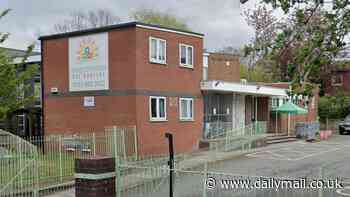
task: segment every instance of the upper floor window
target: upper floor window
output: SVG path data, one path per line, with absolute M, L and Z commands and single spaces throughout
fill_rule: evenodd
M 191 98 L 180 98 L 179 102 L 180 110 L 179 108 L 180 114 L 180 120 L 193 120 L 193 99 Z
M 333 75 L 331 81 L 332 79 L 332 86 L 342 86 L 343 82 L 343 76 L 341 75 Z
M 203 55 L 203 80 L 208 80 L 208 64 L 209 60 L 207 59 L 209 59 L 208 55 Z
M 152 96 L 150 98 L 150 104 L 149 102 L 150 108 L 150 120 L 153 121 L 166 121 L 166 97 L 162 97 Z
M 184 44 L 180 44 L 180 65 L 184 67 L 186 67 L 193 68 L 193 46 L 188 45 Z
M 152 37 L 150 37 L 149 42 L 149 54 L 150 62 L 164 64 L 166 64 L 166 40 L 161 39 Z

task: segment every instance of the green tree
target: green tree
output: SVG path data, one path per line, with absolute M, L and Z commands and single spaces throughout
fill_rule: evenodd
M 348 0 L 334 0 L 334 3 L 329 7 L 324 6 L 319 0 L 300 1 L 292 0 L 262 0 L 266 3 L 270 4 L 275 8 L 281 8 L 289 18 L 287 24 L 279 29 L 275 39 L 271 43 L 266 53 L 263 57 L 266 60 L 276 68 L 276 71 L 279 75 L 277 79 L 283 81 L 292 81 L 293 92 L 297 93 L 310 94 L 313 87 L 320 83 L 322 79 L 321 77 L 334 63 L 334 57 L 345 48 L 345 39 L 350 30 L 350 8 Z
M 172 14 L 165 12 L 157 11 L 153 9 L 144 8 L 142 9 L 137 10 L 131 14 L 131 18 L 132 18 L 137 21 L 149 24 L 159 25 L 171 28 L 179 29 L 184 30 L 190 30 L 188 26 L 183 19 L 180 18 Z
M 35 45 L 30 45 L 26 53 L 27 55 L 21 59 L 20 63 L 16 64 L 14 63 L 14 59 L 10 57 L 4 49 L 0 49 L 0 120 L 4 120 L 10 117 L 12 113 L 26 105 L 32 103 L 34 98 L 33 96 L 25 96 L 26 92 L 30 91 L 31 87 L 26 83 L 36 74 L 38 67 L 37 65 L 28 65 L 25 70 L 21 70 L 27 58 L 31 53 Z M 0 33 L 0 44 L 4 42 L 8 38 L 9 34 L 7 33 Z M 6 15 L 10 10 L 6 10 L 0 13 L 0 19 Z
M 272 75 L 271 73 L 267 73 L 261 66 L 255 66 L 254 68 L 250 68 L 250 70 L 247 66 L 243 65 L 240 65 L 240 77 L 252 82 L 264 82 L 268 83 L 273 82 Z
M 107 9 L 96 9 L 98 10 L 93 10 L 83 11 L 77 10 L 70 13 L 69 16 L 62 21 L 54 25 L 54 31 L 58 33 L 62 33 L 74 31 L 82 30 L 90 28 L 96 28 L 120 23 L 121 19 L 112 12 Z

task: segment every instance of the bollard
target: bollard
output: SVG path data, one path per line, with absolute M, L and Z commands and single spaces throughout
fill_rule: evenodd
M 115 179 L 116 175 L 115 168 L 115 159 L 107 157 L 90 157 L 92 158 L 76 159 L 75 162 L 75 189 L 76 197 L 116 197 Z

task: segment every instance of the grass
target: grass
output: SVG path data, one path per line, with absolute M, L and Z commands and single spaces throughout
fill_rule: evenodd
M 0 172 L 1 172 L 0 183 L 0 190 L 8 183 L 12 180 L 12 185 L 11 190 L 15 190 L 19 188 L 26 189 L 32 189 L 36 184 L 37 180 L 40 188 L 49 186 L 50 185 L 62 184 L 62 183 L 73 180 L 74 176 L 74 168 L 75 156 L 70 154 L 64 153 L 60 154 L 58 153 L 53 153 L 49 154 L 41 154 L 37 157 L 34 157 L 34 155 L 23 157 L 26 159 L 19 160 L 19 157 L 15 156 L 11 159 L 7 161 L 1 161 Z

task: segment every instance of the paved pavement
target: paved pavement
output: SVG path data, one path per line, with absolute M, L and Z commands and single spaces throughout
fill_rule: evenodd
M 276 177 L 284 178 L 288 177 L 292 179 L 303 177 L 313 178 L 326 177 L 329 179 L 337 178 L 341 178 L 346 186 L 350 183 L 350 169 L 349 165 L 350 161 L 350 135 L 341 136 L 337 135 L 326 141 L 311 143 L 303 141 L 298 141 L 289 143 L 277 144 L 261 148 L 247 154 L 233 157 L 234 153 L 229 153 L 218 155 L 212 154 L 205 156 L 209 159 L 224 160 L 209 166 L 209 172 L 214 172 L 210 175 L 219 179 L 223 177 L 229 178 L 234 177 Z M 175 190 L 179 196 L 201 196 L 205 177 L 203 174 L 198 174 L 194 171 L 189 170 L 181 172 L 177 172 L 175 184 Z M 229 191 L 223 191 L 215 190 L 208 193 L 208 196 L 281 196 L 298 196 L 302 197 L 313 196 L 319 196 L 319 190 L 299 191 L 295 190 L 277 194 L 270 190 L 254 191 L 254 194 L 246 191 L 242 193 L 236 191 L 234 195 Z M 160 188 L 158 192 L 150 196 L 167 196 L 167 178 L 165 178 L 158 183 Z M 350 196 L 350 186 L 343 190 L 333 190 L 322 196 Z M 74 197 L 74 189 L 68 191 L 54 194 L 50 197 Z M 147 188 L 138 189 L 138 191 L 146 190 L 142 192 L 129 193 L 127 196 L 146 196 Z M 231 155 L 234 159 L 228 159 Z M 196 162 L 200 162 L 199 158 Z

